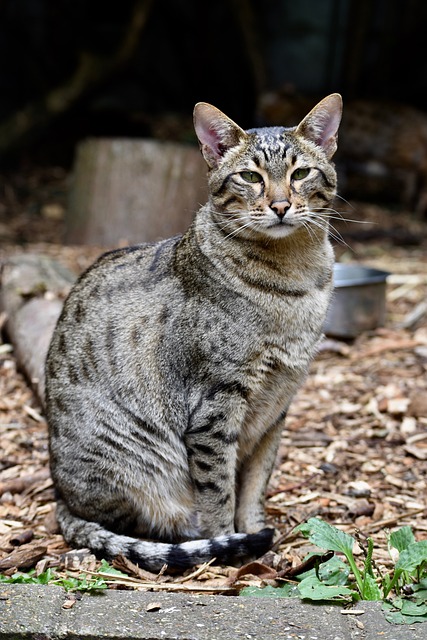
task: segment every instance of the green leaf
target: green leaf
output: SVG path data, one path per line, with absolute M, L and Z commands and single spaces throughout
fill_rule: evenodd
M 308 537 L 311 542 L 324 549 L 343 553 L 347 556 L 352 553 L 355 539 L 351 536 L 330 525 L 326 522 L 318 518 L 310 518 L 307 522 L 297 527 L 295 531 L 300 531 L 304 536 Z
M 410 526 L 405 526 L 390 534 L 389 539 L 389 544 L 400 552 L 408 548 L 411 544 L 415 543 L 415 539 L 414 535 Z
M 108 585 L 107 584 L 103 578 L 97 578 L 99 579 L 92 580 L 86 583 L 85 591 L 90 592 L 98 591 L 107 589 Z M 79 587 L 78 591 L 82 591 L 81 587 Z
M 426 602 L 427 604 L 427 589 L 425 588 L 421 588 L 421 587 L 420 583 L 419 585 L 412 585 L 414 592 L 412 596 L 410 596 L 414 599 L 418 600 L 423 603 Z
M 402 614 L 400 611 L 391 611 L 385 614 L 385 619 L 389 622 L 393 624 L 410 624 L 427 622 L 427 616 L 410 616 Z
M 35 575 L 35 570 L 33 569 L 25 573 L 18 572 L 10 576 L 0 575 L 0 583 L 19 584 L 40 584 L 45 585 L 51 582 L 55 579 L 55 574 L 52 569 L 48 568 L 45 572 L 42 573 L 38 576 Z
M 308 577 L 314 576 L 318 576 L 321 581 L 327 585 L 347 585 L 349 573 L 349 569 L 346 563 L 342 559 L 335 555 L 327 561 L 319 565 L 317 573 L 314 568 L 299 575 L 297 579 L 301 581 Z M 304 560 L 308 557 L 307 555 Z
M 423 613 L 427 605 L 420 606 L 410 600 L 401 597 L 397 597 L 390 601 L 383 602 L 383 610 L 387 612 L 385 616 L 387 621 L 396 624 L 409 624 L 427 622 L 427 612 Z
M 334 601 L 358 597 L 355 591 L 348 587 L 340 585 L 326 585 L 317 578 L 317 576 L 308 576 L 298 584 L 298 589 L 302 598 L 313 600 L 321 600 Z
M 427 615 L 427 603 L 416 603 L 411 600 L 407 599 L 403 599 L 402 602 L 401 611 L 404 615 L 419 616 L 423 616 Z
M 60 578 L 56 580 L 55 579 L 55 584 L 62 587 L 67 591 L 73 590 L 77 590 L 78 589 L 79 581 L 75 578 L 67 577 L 69 578 Z
M 354 576 L 360 594 L 363 594 L 363 582 L 361 574 L 356 564 L 353 554 L 354 538 L 351 536 L 330 525 L 324 521 L 317 518 L 312 518 L 295 529 L 301 531 L 304 535 L 308 536 L 311 542 L 329 551 L 337 551 L 343 553 L 346 557 Z
M 0 578 L 1 583 L 16 584 L 34 583 L 34 579 L 33 577 L 28 575 L 29 574 L 20 574 L 16 573 L 11 576 L 1 576 Z
M 410 599 L 398 596 L 391 601 L 387 601 L 383 603 L 383 610 L 387 612 L 385 617 L 390 622 L 396 624 L 411 624 L 419 622 L 427 622 L 427 603 L 420 603 L 414 602 Z
M 382 600 L 383 596 L 380 588 L 373 577 L 369 574 L 366 574 L 364 578 L 363 585 L 363 591 L 362 596 L 363 600 L 373 601 Z
M 128 578 L 129 576 L 121 571 L 116 569 L 109 564 L 106 560 L 102 560 L 101 564 L 98 571 L 101 573 L 106 573 L 115 576 L 124 577 Z
M 423 562 L 427 562 L 427 540 L 424 540 L 412 543 L 400 553 L 399 558 L 394 569 L 397 571 L 405 571 L 412 572 L 416 570 Z
M 334 586 L 345 585 L 347 584 L 350 571 L 347 565 L 337 556 L 333 556 L 330 560 L 320 565 L 319 570 L 319 577 L 321 581 L 328 585 Z
M 53 573 L 52 569 L 48 568 L 48 569 L 37 577 L 37 583 L 46 585 L 47 584 L 53 580 L 54 580 L 55 576 L 54 571 Z

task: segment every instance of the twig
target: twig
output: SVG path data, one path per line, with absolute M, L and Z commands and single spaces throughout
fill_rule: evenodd
M 40 423 L 44 423 L 46 421 L 45 420 L 41 414 L 36 410 L 28 405 L 23 405 L 23 411 L 35 421 Z
M 34 484 L 46 481 L 50 476 L 49 469 L 45 469 L 33 475 L 24 476 L 19 478 L 12 478 L 3 482 L 0 482 L 0 496 L 5 493 L 9 492 L 13 494 L 23 492 Z
M 320 471 L 311 475 L 300 482 L 286 485 L 273 490 L 268 492 L 267 498 L 270 498 L 276 495 L 285 493 L 286 492 L 290 492 L 296 489 L 298 489 L 309 484 L 317 477 L 321 475 Z
M 418 285 L 423 284 L 427 284 L 427 274 L 390 274 L 387 279 L 388 284 L 395 285 L 401 285 L 410 283 Z
M 393 302 L 399 299 L 408 295 L 413 289 L 417 287 L 421 283 L 417 282 L 411 282 L 403 284 L 387 294 L 387 302 Z
M 376 522 L 363 528 L 368 532 L 375 532 L 382 528 L 387 527 L 393 525 L 397 523 L 404 518 L 411 517 L 420 513 L 427 511 L 427 507 L 426 506 L 413 510 L 407 511 L 401 514 L 382 520 Z
M 355 610 L 342 610 L 339 612 L 343 615 L 352 615 L 356 616 L 365 614 L 365 610 L 359 610 L 353 609 Z
M 403 320 L 398 326 L 398 328 L 409 329 L 415 325 L 427 315 L 427 300 L 423 300 L 411 311 L 407 314 Z
M 201 565 L 200 567 L 190 574 L 179 579 L 174 581 L 177 584 L 181 584 L 199 576 L 200 575 L 213 563 L 215 562 L 216 558 L 212 558 L 211 560 Z
M 423 342 L 419 340 L 413 339 L 403 339 L 405 340 L 393 341 L 385 341 L 381 344 L 375 345 L 370 348 L 366 349 L 365 351 L 352 353 L 350 357 L 353 360 L 360 360 L 368 357 L 375 356 L 387 351 L 405 350 L 414 348 L 423 344 Z
M 106 572 L 94 572 L 86 570 L 83 573 L 104 579 L 107 584 L 115 585 L 132 586 L 135 588 L 143 588 L 158 591 L 162 590 L 169 591 L 197 592 L 212 593 L 228 593 L 235 592 L 235 589 L 227 586 L 212 586 L 186 585 L 175 582 L 166 583 L 148 582 L 129 577 L 121 576 L 116 579 L 113 575 Z

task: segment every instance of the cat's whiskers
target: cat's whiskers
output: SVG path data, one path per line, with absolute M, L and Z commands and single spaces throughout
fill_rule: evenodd
M 316 237 L 315 231 L 313 227 L 319 228 L 322 232 L 326 232 L 328 229 L 328 224 L 324 225 L 318 222 L 319 221 L 314 221 L 309 211 L 304 211 L 299 218 L 299 221 L 306 230 L 312 239 Z M 308 215 L 303 216 L 307 213 Z
M 312 228 L 311 227 L 310 222 L 306 219 L 301 219 L 300 221 L 303 227 L 308 233 L 311 239 L 312 238 L 314 237 L 314 233 Z
M 213 227 L 219 226 L 223 229 L 232 226 L 241 219 L 239 215 L 235 214 L 242 214 L 238 210 L 230 212 L 223 212 L 215 210 L 211 208 L 210 211 L 212 215 L 209 221 L 210 225 Z
M 246 221 L 245 220 L 249 212 L 244 209 L 230 209 L 226 211 L 218 211 L 212 208 L 209 209 L 214 218 L 223 218 L 223 220 L 214 220 L 212 225 L 219 225 L 223 230 L 227 230 L 227 227 L 235 227 L 223 238 L 226 240 L 238 235 L 245 230 L 250 230 L 255 227 L 256 221 L 250 219 Z
M 352 248 L 347 244 L 338 230 L 329 223 L 329 215 L 324 217 L 316 215 L 320 211 L 307 209 L 299 213 L 299 221 L 310 234 L 312 236 L 314 226 L 323 232 L 327 232 L 332 239 L 341 244 L 342 244 L 350 249 Z M 325 207 L 323 211 L 328 210 Z
M 320 215 L 315 219 L 318 221 L 323 219 L 327 219 L 329 226 L 329 232 L 332 239 L 346 247 L 351 249 L 350 245 L 345 241 L 342 235 L 330 221 L 335 220 L 346 223 L 369 224 L 373 224 L 371 221 L 351 219 L 344 216 L 343 212 L 340 212 L 332 208 L 326 207 L 317 208 L 311 213 Z
M 351 219 L 344 216 L 344 212 L 340 212 L 335 209 L 327 207 L 317 207 L 311 212 L 321 214 L 321 215 L 325 214 L 330 219 L 338 220 L 342 222 L 350 223 L 365 224 L 372 224 L 371 221 Z
M 344 239 L 340 232 L 327 220 L 320 218 L 310 217 L 310 223 L 314 226 L 318 227 L 324 231 L 328 231 L 330 237 L 337 242 L 345 246 L 349 249 L 351 249 L 351 247 Z
M 246 223 L 239 226 L 231 232 L 225 237 L 225 240 L 233 237 L 239 235 L 242 231 L 247 230 L 251 231 L 254 228 L 255 224 L 253 220 L 250 220 L 246 222 Z
M 353 205 L 347 200 L 342 196 L 337 193 L 336 192 L 335 197 L 338 198 L 348 205 L 351 209 L 356 210 L 356 207 Z

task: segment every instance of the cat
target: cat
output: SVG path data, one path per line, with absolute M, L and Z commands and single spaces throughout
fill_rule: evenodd
M 57 521 L 67 542 L 76 547 L 88 547 L 99 556 L 109 558 L 122 554 L 145 569 L 157 572 L 164 564 L 181 570 L 213 558 L 222 563 L 240 562 L 243 558 L 262 555 L 272 544 L 273 528 L 266 527 L 264 505 L 266 486 L 272 471 L 288 406 L 304 379 L 322 333 L 322 327 L 332 291 L 333 253 L 328 237 L 328 215 L 336 190 L 336 173 L 331 159 L 336 149 L 343 100 L 334 93 L 316 105 L 298 126 L 244 130 L 211 104 L 197 103 L 194 112 L 195 129 L 208 170 L 209 198 L 183 236 L 107 252 L 80 277 L 67 298 L 51 341 L 46 364 L 46 411 L 48 423 L 51 472 L 57 492 Z

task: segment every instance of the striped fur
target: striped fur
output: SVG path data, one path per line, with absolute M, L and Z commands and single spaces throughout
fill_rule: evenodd
M 224 563 L 264 552 L 271 545 L 272 529 L 265 529 L 264 493 L 273 466 L 288 405 L 305 377 L 321 333 L 331 291 L 333 256 L 328 238 L 327 209 L 335 195 L 336 175 L 330 159 L 334 152 L 341 109 L 341 99 L 336 94 L 322 100 L 297 128 L 256 129 L 245 132 L 214 107 L 201 102 L 195 109 L 195 126 L 209 170 L 210 197 L 184 236 L 106 253 L 80 277 L 65 303 L 52 340 L 46 365 L 46 399 L 50 438 L 51 469 L 58 496 L 57 520 L 68 543 L 110 558 L 122 553 L 147 569 L 158 570 L 164 563 L 181 569 L 214 557 Z

